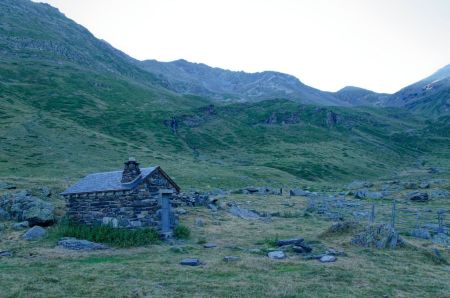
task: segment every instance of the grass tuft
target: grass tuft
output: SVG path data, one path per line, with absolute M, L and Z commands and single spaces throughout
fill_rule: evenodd
M 179 224 L 174 230 L 174 236 L 178 239 L 189 239 L 191 233 L 190 229 L 186 226 Z

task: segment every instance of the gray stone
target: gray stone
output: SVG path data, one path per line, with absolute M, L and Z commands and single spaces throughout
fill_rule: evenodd
M 297 238 L 296 238 L 280 240 L 277 241 L 277 246 L 281 246 L 292 245 L 299 245 L 303 243 L 304 242 L 304 238 L 299 237 Z
M 423 239 L 431 239 L 431 235 L 428 229 L 422 229 L 418 228 L 420 229 L 415 229 L 411 230 L 410 235 L 413 237 Z
M 309 246 L 303 243 L 302 244 L 296 245 L 293 246 L 292 249 L 294 252 L 299 253 L 310 253 L 312 250 L 313 249 Z
M 193 258 L 186 258 L 188 259 L 183 259 L 180 263 L 181 265 L 190 266 L 197 266 L 201 265 L 201 263 L 199 259 Z
M 205 223 L 203 219 L 201 218 L 196 218 L 195 223 L 197 227 L 204 227 L 205 225 Z
M 45 236 L 47 233 L 47 231 L 43 228 L 39 226 L 35 226 L 31 228 L 24 234 L 23 234 L 21 238 L 28 241 L 38 240 Z
M 202 246 L 205 248 L 213 248 L 217 247 L 217 244 L 213 243 L 207 243 Z
M 251 248 L 253 249 L 249 249 L 248 252 L 254 254 L 259 254 L 263 251 L 261 249 L 257 248 Z
M 417 183 L 413 182 L 403 182 L 401 185 L 406 189 L 417 189 L 418 187 Z
M 268 253 L 268 257 L 271 259 L 282 259 L 286 258 L 286 257 L 283 251 L 273 251 Z
M 0 257 L 12 257 L 13 255 L 14 254 L 10 251 L 0 251 Z
M 398 246 L 402 246 L 405 244 L 403 240 L 399 235 L 397 231 L 387 224 L 381 224 L 377 225 L 370 225 L 366 227 L 364 231 L 352 237 L 351 243 L 359 246 L 366 247 L 372 247 L 381 249 L 388 248 L 395 248 Z
M 75 238 L 69 237 L 65 237 L 67 238 L 61 238 L 58 242 L 57 246 L 60 248 L 71 250 L 101 250 L 109 248 L 105 245 L 98 243 L 93 242 L 86 240 L 80 240 Z
M 417 192 L 411 192 L 406 194 L 407 199 L 411 200 L 412 201 L 421 202 L 425 202 L 429 200 L 429 198 L 428 193 L 424 192 L 419 192 L 415 191 Z
M 373 183 L 365 181 L 352 181 L 347 187 L 348 190 L 354 190 L 364 188 L 369 188 L 373 186 Z
M 0 181 L 0 189 L 9 190 L 16 189 L 16 186 L 5 182 Z
M 236 256 L 225 256 L 223 259 L 223 261 L 228 262 L 232 262 L 239 261 L 240 259 L 240 257 Z
M 432 241 L 437 244 L 440 244 L 447 247 L 448 248 L 450 248 L 450 237 L 447 235 L 443 233 L 437 233 L 437 234 L 433 236 Z
M 368 192 L 366 195 L 367 198 L 372 199 L 382 199 L 384 196 L 385 195 L 381 192 Z
M 176 208 L 175 211 L 177 214 L 182 215 L 186 214 L 188 212 L 183 208 Z
M 324 263 L 333 262 L 334 262 L 338 259 L 334 256 L 330 255 L 326 255 L 322 256 L 319 260 L 320 262 Z
M 230 213 L 235 216 L 245 219 L 259 219 L 262 217 L 256 213 L 247 209 L 241 208 L 237 206 L 232 206 L 229 210 Z
M 42 194 L 42 196 L 46 197 L 50 197 L 52 193 L 50 188 L 46 186 L 43 187 L 42 186 L 40 190 Z
M 12 225 L 12 229 L 17 230 L 19 230 L 24 229 L 29 227 L 29 222 L 27 221 L 21 221 L 23 222 L 15 223 Z
M 8 211 L 12 219 L 19 221 L 28 221 L 31 226 L 38 225 L 46 226 L 51 225 L 54 221 L 54 206 L 50 203 L 44 201 L 29 194 L 27 190 L 8 195 L 8 199 L 6 203 L 3 207 Z

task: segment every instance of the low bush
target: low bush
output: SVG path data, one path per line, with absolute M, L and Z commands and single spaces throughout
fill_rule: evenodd
M 106 225 L 99 225 L 91 226 L 68 222 L 62 222 L 55 226 L 51 232 L 54 237 L 73 237 L 101 243 L 105 243 L 117 247 L 131 247 L 140 246 L 157 243 L 159 240 L 159 235 L 153 228 L 145 228 L 133 230 L 113 228 L 112 226 Z
M 190 236 L 191 231 L 190 230 L 188 227 L 180 224 L 174 230 L 174 234 L 175 238 L 180 239 L 188 239 Z

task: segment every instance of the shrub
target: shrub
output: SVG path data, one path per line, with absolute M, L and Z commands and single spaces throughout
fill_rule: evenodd
M 188 239 L 190 236 L 191 231 L 190 230 L 188 227 L 180 224 L 174 230 L 174 234 L 175 238 L 180 239 Z
M 134 230 L 120 229 L 107 225 L 96 225 L 92 226 L 68 222 L 62 222 L 54 227 L 51 233 L 57 237 L 73 237 L 102 243 L 106 243 L 116 247 L 129 247 L 140 246 L 157 243 L 159 240 L 159 235 L 153 228 L 145 228 Z

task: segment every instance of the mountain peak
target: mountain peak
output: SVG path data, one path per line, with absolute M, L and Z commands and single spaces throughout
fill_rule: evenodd
M 447 65 L 441 68 L 435 72 L 430 76 L 425 79 L 425 80 L 430 81 L 440 80 L 445 78 L 450 77 L 450 64 Z

